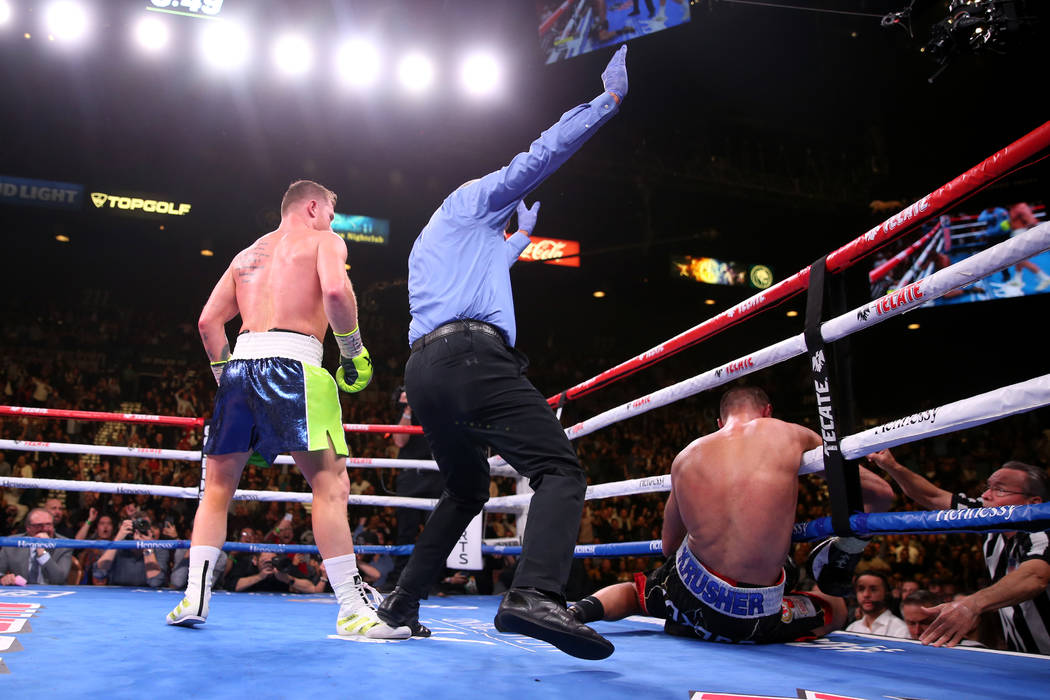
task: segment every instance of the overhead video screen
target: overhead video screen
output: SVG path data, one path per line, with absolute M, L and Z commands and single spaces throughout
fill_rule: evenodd
M 539 39 L 545 62 L 549 64 L 603 48 L 617 46 L 629 40 L 688 22 L 691 14 L 687 0 L 536 0 L 539 22 Z
M 1046 216 L 1044 205 L 1020 202 L 1007 205 L 990 207 L 979 212 L 955 212 L 927 222 L 917 231 L 895 242 L 893 248 L 880 251 L 880 256 L 874 259 L 869 278 L 872 299 L 878 299 L 1020 233 L 1042 222 Z M 1050 292 L 1050 251 L 1040 254 L 953 291 L 929 303 L 938 306 L 1025 296 Z

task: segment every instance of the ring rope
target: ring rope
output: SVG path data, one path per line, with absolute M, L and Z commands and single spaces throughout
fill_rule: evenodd
M 137 414 L 31 407 L 1 405 L 0 415 L 17 416 L 27 416 L 51 418 L 64 418 L 88 421 L 142 423 L 192 428 L 198 428 L 204 425 L 205 419 L 200 417 L 165 416 L 144 414 Z M 342 424 L 345 432 L 423 434 L 421 426 L 393 424 Z
M 1012 171 L 1034 155 L 1050 147 L 1050 122 L 1046 122 L 933 192 L 915 202 L 859 237 L 827 256 L 827 272 L 837 272 L 845 269 L 864 256 L 899 237 L 913 228 L 920 214 L 925 218 L 939 213 Z M 568 400 L 574 400 L 669 357 L 702 341 L 805 290 L 808 286 L 809 266 L 794 275 L 688 330 L 628 360 L 549 398 L 547 402 L 554 406 L 562 395 Z
M 969 428 L 1050 405 L 1050 373 L 1036 378 L 997 389 L 888 422 L 843 438 L 839 443 L 843 456 L 852 459 L 883 449 L 914 441 Z M 670 474 L 588 486 L 585 498 L 589 500 L 671 490 Z M 529 494 L 490 498 L 485 509 L 496 512 L 509 512 L 506 508 L 521 507 L 529 502 Z M 821 446 L 805 452 L 798 473 L 807 474 L 822 471 L 824 464 Z
M 954 289 L 965 286 L 984 276 L 1050 249 L 1050 223 L 1043 223 L 1021 234 L 956 263 L 893 293 L 860 306 L 826 322 L 820 328 L 825 342 L 838 340 L 856 331 L 876 324 L 920 306 Z M 564 431 L 571 441 L 628 418 L 725 384 L 737 378 L 806 353 L 804 332 L 718 367 L 613 408 L 569 427 Z M 491 465 L 507 464 L 500 457 L 489 459 Z

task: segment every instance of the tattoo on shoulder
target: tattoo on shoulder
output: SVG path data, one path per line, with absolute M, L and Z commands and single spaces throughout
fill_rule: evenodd
M 268 242 L 264 238 L 238 255 L 233 262 L 233 270 L 239 282 L 246 283 L 252 282 L 260 271 L 267 266 L 271 255 L 268 250 L 269 246 Z

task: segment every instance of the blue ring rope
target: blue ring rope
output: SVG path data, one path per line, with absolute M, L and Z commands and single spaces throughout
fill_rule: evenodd
M 937 534 L 962 532 L 983 534 L 992 531 L 1037 531 L 1050 530 L 1050 502 L 1031 505 L 987 507 L 956 510 L 918 511 L 854 514 L 850 519 L 851 527 L 857 535 L 905 534 Z M 190 546 L 189 540 L 125 540 L 121 541 L 58 539 L 0 536 L 0 546 L 26 548 L 32 547 L 82 549 L 184 549 Z M 602 544 L 576 545 L 575 557 L 663 556 L 661 540 Z M 319 553 L 315 545 L 226 542 L 221 549 L 230 552 Z M 795 524 L 792 537 L 793 541 L 812 541 L 834 535 L 830 517 L 826 516 L 814 520 Z M 364 554 L 388 553 L 394 556 L 410 555 L 413 545 L 384 546 L 374 545 L 355 545 L 355 551 Z M 520 555 L 523 547 L 511 545 L 482 545 L 482 553 L 490 555 Z

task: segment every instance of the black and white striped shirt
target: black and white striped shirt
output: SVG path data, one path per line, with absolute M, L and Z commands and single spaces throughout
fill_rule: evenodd
M 1050 586 L 1033 598 L 998 610 L 1006 642 L 1011 650 L 1031 653 L 1050 654 Z M 1001 580 L 1025 561 L 1039 559 L 1050 563 L 1050 538 L 1047 531 L 1030 533 L 1018 531 L 1007 537 L 1004 533 L 996 532 L 986 535 L 984 543 L 984 555 L 993 584 Z M 982 507 L 982 501 L 957 493 L 952 499 L 952 508 L 963 509 Z

